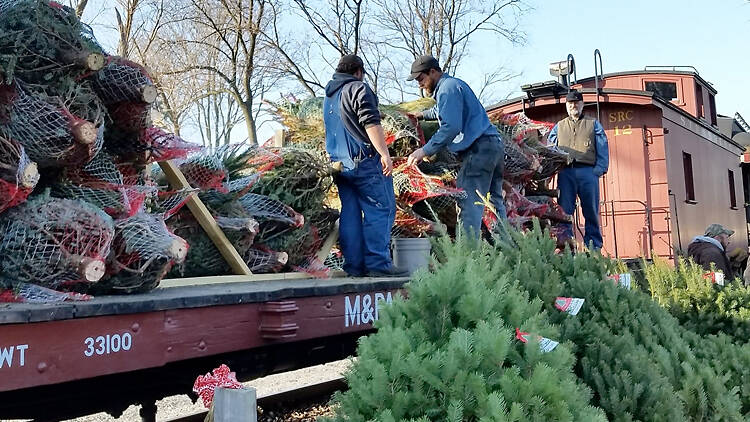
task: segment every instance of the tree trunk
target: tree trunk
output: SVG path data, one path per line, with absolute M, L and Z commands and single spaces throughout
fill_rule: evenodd
M 255 120 L 252 113 L 252 102 L 245 101 L 247 102 L 241 102 L 239 105 L 244 116 L 248 134 L 248 143 L 251 145 L 258 145 Z

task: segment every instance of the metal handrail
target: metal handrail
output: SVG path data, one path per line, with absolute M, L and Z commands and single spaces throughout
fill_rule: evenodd
M 601 120 L 600 115 L 600 104 L 599 99 L 600 93 L 599 80 L 603 80 L 603 70 L 602 57 L 599 49 L 595 49 L 594 54 L 595 75 L 594 80 L 595 80 L 596 98 L 597 120 Z
M 644 71 L 655 70 L 667 70 L 671 69 L 673 71 L 678 71 L 678 69 L 692 69 L 692 70 L 696 75 L 700 75 L 697 69 L 693 66 L 687 65 L 680 65 L 678 66 L 646 66 L 644 67 Z
M 569 71 L 568 75 L 573 78 L 572 82 L 569 78 L 568 85 L 568 92 L 570 92 L 571 88 L 572 85 L 577 84 L 577 75 L 575 67 L 575 61 L 573 56 L 572 53 L 568 54 L 568 55 L 566 60 Z

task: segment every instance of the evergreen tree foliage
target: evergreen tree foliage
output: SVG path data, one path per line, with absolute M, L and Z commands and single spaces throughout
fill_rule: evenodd
M 535 339 L 526 344 L 515 339 L 515 329 L 555 339 L 560 335 L 558 329 L 550 324 L 541 299 L 531 299 L 508 276 L 507 261 L 495 257 L 491 247 L 472 245 L 461 239 L 455 244 L 442 240 L 441 246 L 442 259 L 434 273 L 420 272 L 407 287 L 408 300 L 398 299 L 390 306 L 381 309 L 377 333 L 361 340 L 358 351 L 359 358 L 348 375 L 349 390 L 334 397 L 338 407 L 333 421 L 605 421 L 603 413 L 589 405 L 590 393 L 575 377 L 571 369 L 575 361 L 568 344 L 561 344 L 551 352 L 542 353 Z
M 574 344 L 577 359 L 576 373 L 594 392 L 594 404 L 605 410 L 609 419 L 614 421 L 719 420 L 742 420 L 737 390 L 729 380 L 734 374 L 725 370 L 718 371 L 693 350 L 696 345 L 703 347 L 704 339 L 680 325 L 678 321 L 645 294 L 619 287 L 605 277 L 616 268 L 616 263 L 596 252 L 573 254 L 554 254 L 555 242 L 548 234 L 541 231 L 538 226 L 526 234 L 511 232 L 511 241 L 499 241 L 499 260 L 509 262 L 506 266 L 512 268 L 512 275 L 531 295 L 542 299 L 553 321 L 561 326 L 561 340 Z M 578 315 L 574 317 L 562 312 L 553 313 L 554 300 L 557 296 L 585 298 L 586 302 Z
M 652 296 L 659 303 L 666 308 L 685 326 L 701 334 L 716 334 L 723 333 L 743 342 L 750 340 L 750 290 L 735 280 L 722 287 L 712 283 L 704 277 L 705 269 L 691 261 L 680 259 L 675 269 L 662 259 L 655 256 L 654 263 L 646 266 L 646 274 Z

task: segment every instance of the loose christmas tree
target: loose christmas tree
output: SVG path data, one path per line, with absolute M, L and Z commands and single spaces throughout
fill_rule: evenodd
M 601 421 L 606 420 L 602 412 L 589 405 L 590 393 L 572 373 L 574 358 L 569 344 L 561 344 L 550 351 L 540 349 L 540 337 L 559 339 L 560 331 L 550 324 L 540 299 L 530 299 L 507 275 L 506 263 L 499 264 L 487 247 L 475 248 L 459 240 L 455 246 L 443 241 L 441 249 L 442 260 L 433 273 L 419 272 L 407 287 L 408 299 L 394 298 L 393 304 L 378 303 L 364 304 L 361 317 L 366 322 L 378 315 L 378 332 L 360 341 L 357 360 L 347 375 L 349 389 L 335 397 L 336 411 L 335 421 L 432 421 L 439 420 L 462 421 Z M 516 332 L 533 333 L 527 343 L 516 337 Z

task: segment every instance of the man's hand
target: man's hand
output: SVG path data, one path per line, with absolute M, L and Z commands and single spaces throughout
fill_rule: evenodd
M 407 162 L 407 166 L 413 166 L 417 164 L 424 159 L 426 155 L 423 149 L 424 148 L 419 148 L 409 155 Z
M 383 173 L 386 177 L 391 176 L 393 169 L 393 162 L 390 156 L 381 156 L 381 164 L 383 169 Z
M 424 118 L 424 113 L 422 112 L 413 112 L 415 113 L 410 113 L 415 119 L 420 120 Z

